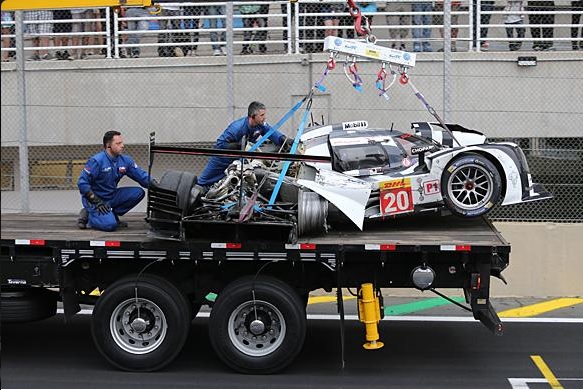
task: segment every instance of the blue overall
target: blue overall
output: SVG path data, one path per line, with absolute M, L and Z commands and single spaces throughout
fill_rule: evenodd
M 249 121 L 248 117 L 243 117 L 231 123 L 223 133 L 218 138 L 215 145 L 215 149 L 232 149 L 233 144 L 239 144 L 238 150 L 242 149 L 241 148 L 240 142 L 245 135 L 248 141 L 255 142 L 263 135 L 272 129 L 267 123 L 251 128 L 249 126 Z M 217 182 L 225 176 L 224 170 L 236 159 L 229 157 L 225 157 L 211 156 L 205 168 L 198 178 L 197 182 L 199 186 L 207 187 Z M 277 145 L 282 145 L 286 138 L 285 135 L 276 130 L 272 134 L 269 139 Z
M 113 157 L 109 156 L 105 150 L 91 157 L 87 162 L 79 177 L 77 185 L 82 196 L 82 204 L 88 212 L 88 225 L 93 228 L 104 231 L 114 231 L 118 225 L 118 216 L 123 215 L 137 205 L 145 197 L 145 191 L 138 187 L 125 187 L 117 188 L 119 181 L 126 175 L 137 182 L 146 189 L 151 181 L 149 175 L 135 163 L 131 157 L 124 155 Z M 110 206 L 111 211 L 105 214 L 100 214 L 86 198 L 87 192 L 92 192 Z

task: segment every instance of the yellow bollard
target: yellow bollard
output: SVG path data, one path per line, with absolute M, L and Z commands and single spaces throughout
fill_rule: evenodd
M 361 287 L 358 303 L 359 317 L 361 322 L 365 323 L 366 343 L 362 345 L 366 349 L 379 349 L 385 344 L 379 341 L 379 336 L 377 324 L 380 320 L 380 307 L 378 298 L 375 296 L 372 283 L 363 283 Z

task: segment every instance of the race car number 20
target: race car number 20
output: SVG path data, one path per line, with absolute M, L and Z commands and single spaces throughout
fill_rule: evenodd
M 413 210 L 413 203 L 410 178 L 393 180 L 380 183 L 379 187 L 380 191 L 380 204 L 381 214 L 387 216 L 414 211 Z

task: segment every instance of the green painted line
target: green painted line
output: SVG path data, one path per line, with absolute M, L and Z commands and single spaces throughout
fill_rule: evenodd
M 384 312 L 386 316 L 394 316 L 407 314 L 425 310 L 432 308 L 453 304 L 451 302 L 441 297 L 427 299 L 420 301 L 402 304 L 385 307 Z M 465 298 L 461 296 L 456 297 L 450 297 L 453 301 L 458 302 L 465 302 Z
M 212 302 L 214 302 L 216 300 L 217 296 L 218 295 L 214 293 L 211 293 L 207 294 L 205 298 L 209 301 Z

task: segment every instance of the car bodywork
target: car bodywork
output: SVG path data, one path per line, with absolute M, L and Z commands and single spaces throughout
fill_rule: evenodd
M 410 131 L 370 128 L 365 120 L 307 128 L 299 140 L 298 154 L 303 154 L 306 160 L 294 162 L 288 172 L 282 168 L 287 155 L 274 153 L 276 161 L 235 159 L 226 171 L 226 176 L 206 192 L 195 184 L 196 178 L 193 174 L 173 171 L 163 176 L 159 186 L 151 188 L 148 208 L 150 222 L 156 234 L 181 239 L 208 234 L 224 234 L 245 238 L 262 231 L 293 242 L 306 233 L 325 233 L 331 224 L 349 221 L 362 231 L 367 221 L 383 220 L 429 212 L 444 211 L 463 217 L 476 217 L 487 214 L 496 204 L 505 205 L 545 199 L 552 197 L 541 185 L 533 183 L 524 154 L 518 145 L 508 142 L 490 144 L 482 133 L 459 126 L 422 122 L 412 123 Z M 170 198 L 166 203 L 159 201 L 165 196 Z

